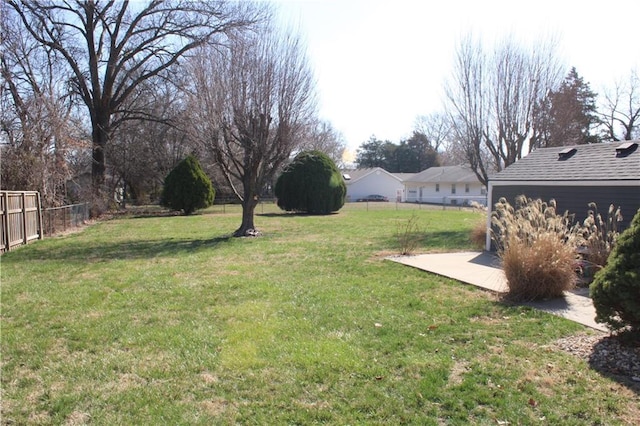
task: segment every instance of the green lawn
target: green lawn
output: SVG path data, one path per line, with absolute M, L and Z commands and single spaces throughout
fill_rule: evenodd
M 368 206 L 346 208 L 333 216 L 283 215 L 271 205 L 257 209 L 256 224 L 264 234 L 258 238 L 229 239 L 241 220 L 237 209 L 216 207 L 191 217 L 120 218 L 95 224 L 76 234 L 46 239 L 1 256 L 2 424 L 257 424 L 550 424 L 632 424 L 640 410 L 636 393 L 600 375 L 579 359 L 554 348 L 554 340 L 587 329 L 569 321 L 527 308 L 503 305 L 492 294 L 384 259 L 400 250 L 396 234 L 413 215 L 424 232 L 418 251 L 469 250 L 468 233 L 480 216 L 472 212 L 429 209 L 402 209 Z

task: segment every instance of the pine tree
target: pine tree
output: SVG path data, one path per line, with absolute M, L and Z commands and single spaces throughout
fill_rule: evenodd
M 163 190 L 160 203 L 161 205 L 177 211 L 183 211 L 185 215 L 190 215 L 196 210 L 210 206 L 213 202 L 215 191 L 209 178 L 204 172 L 196 158 L 192 156 L 189 156 L 183 160 L 169 173 L 165 179 Z
M 597 94 L 592 91 L 588 82 L 585 82 L 574 67 L 570 71 L 557 91 L 551 91 L 545 100 L 539 107 L 545 112 L 540 120 L 543 125 L 542 136 L 537 145 L 541 147 L 565 146 L 594 143 L 600 142 L 600 137 L 591 133 L 598 121 L 596 106 L 596 100 Z

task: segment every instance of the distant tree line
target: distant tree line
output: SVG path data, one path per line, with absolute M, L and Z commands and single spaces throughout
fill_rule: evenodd
M 416 173 L 430 167 L 437 166 L 440 164 L 437 151 L 431 144 L 428 138 L 422 133 L 415 131 L 409 139 L 401 141 L 398 145 L 388 141 L 382 141 L 373 136 L 366 142 L 361 145 L 357 152 L 356 162 L 359 168 L 367 168 L 380 167 L 391 173 Z

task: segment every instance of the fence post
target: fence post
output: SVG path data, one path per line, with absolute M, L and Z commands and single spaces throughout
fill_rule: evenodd
M 41 201 L 40 192 L 36 193 L 37 210 L 38 230 L 38 235 L 39 233 L 38 239 L 41 240 L 44 238 L 43 219 L 42 214 Z
M 26 192 L 22 192 L 21 197 L 21 204 L 22 226 L 22 230 L 23 244 L 27 244 L 28 242 L 27 227 L 27 222 L 26 199 Z
M 3 251 L 9 251 L 10 245 L 9 227 L 8 214 L 8 192 L 3 191 L 1 195 L 2 199 L 2 206 L 3 210 L 2 215 L 2 232 L 4 236 L 4 244 Z

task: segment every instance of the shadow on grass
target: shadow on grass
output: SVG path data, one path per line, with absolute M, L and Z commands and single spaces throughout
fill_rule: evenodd
M 588 360 L 590 367 L 603 376 L 615 381 L 633 391 L 636 395 L 640 395 L 640 378 L 637 369 L 640 365 L 640 347 L 628 346 L 621 341 L 612 336 L 606 336 L 594 345 Z
M 160 240 L 142 240 L 118 242 L 106 244 L 95 242 L 82 242 L 76 241 L 72 244 L 65 244 L 53 250 L 25 250 L 17 255 L 16 260 L 58 260 L 88 262 L 95 262 L 124 259 L 140 259 L 169 256 L 173 256 L 183 253 L 192 253 L 202 250 L 216 248 L 233 239 L 230 235 L 208 239 L 182 239 Z
M 256 213 L 256 217 L 257 216 L 272 218 L 276 218 L 299 217 L 309 217 L 330 216 L 338 214 L 340 212 L 334 212 L 326 214 L 316 214 L 304 212 L 286 212 L 282 212 L 270 213 Z

